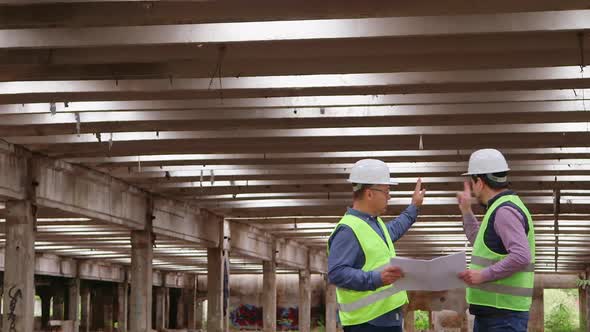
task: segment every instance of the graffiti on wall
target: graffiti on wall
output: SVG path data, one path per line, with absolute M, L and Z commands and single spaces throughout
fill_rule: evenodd
M 285 331 L 286 330 L 298 330 L 298 308 L 294 307 L 289 307 L 285 308 L 277 308 L 277 330 Z
M 230 323 L 234 329 L 245 330 L 260 330 L 263 326 L 263 312 L 261 307 L 250 304 L 242 304 L 230 310 Z M 277 307 L 277 331 L 285 331 L 298 330 L 298 307 Z M 311 315 L 312 327 L 316 327 L 323 324 L 323 308 L 318 307 L 312 309 Z
M 241 329 L 254 330 L 260 329 L 263 327 L 262 314 L 262 308 L 249 304 L 242 304 L 237 307 L 233 308 L 230 312 L 229 318 L 231 323 L 233 327 Z

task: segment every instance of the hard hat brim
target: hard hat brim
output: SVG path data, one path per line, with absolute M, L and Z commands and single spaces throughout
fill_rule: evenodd
M 362 184 L 379 185 L 399 185 L 399 183 L 394 180 L 391 180 L 387 183 L 362 183 Z M 354 182 L 349 179 L 347 179 L 347 182 L 352 183 L 357 183 L 355 182 Z
M 474 175 L 485 174 L 492 174 L 494 173 L 507 172 L 511 170 L 508 168 L 505 169 L 491 172 L 483 173 L 479 173 L 467 172 L 460 175 L 465 176 Z

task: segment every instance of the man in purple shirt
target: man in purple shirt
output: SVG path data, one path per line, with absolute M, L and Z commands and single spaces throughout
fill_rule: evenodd
M 474 250 L 472 257 L 472 265 L 476 254 L 476 246 L 485 244 L 485 250 L 489 250 L 502 259 L 492 261 L 484 268 L 466 270 L 459 275 L 467 284 L 477 289 L 479 285 L 488 284 L 487 290 L 491 290 L 489 283 L 510 277 L 524 271 L 530 272 L 533 260 L 534 246 L 534 232 L 530 215 L 515 193 L 508 188 L 507 173 L 509 169 L 505 159 L 499 151 L 492 149 L 483 149 L 473 153 L 470 159 L 468 175 L 472 178 L 464 183 L 464 191 L 457 194 L 460 211 L 463 217 L 463 224 L 465 233 Z M 526 331 L 529 316 L 528 309 L 510 310 L 509 306 L 495 304 L 490 300 L 488 305 L 486 298 L 496 296 L 500 298 L 507 295 L 500 292 L 494 295 L 494 289 L 488 296 L 479 294 L 480 298 L 468 295 L 468 300 L 471 314 L 476 315 L 474 332 L 493 331 Z M 486 225 L 485 229 L 480 229 L 482 224 L 476 218 L 471 208 L 471 202 L 472 192 L 480 204 L 488 210 L 484 219 Z

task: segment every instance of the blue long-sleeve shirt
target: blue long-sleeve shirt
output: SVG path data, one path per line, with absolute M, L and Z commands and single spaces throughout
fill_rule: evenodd
M 328 277 L 331 283 L 338 287 L 343 288 L 360 291 L 374 290 L 382 286 L 380 272 L 374 271 L 362 271 L 365 261 L 364 253 L 355 235 L 351 228 L 345 225 L 340 225 L 332 235 L 328 241 L 330 252 L 328 259 Z M 416 206 L 410 205 L 395 219 L 385 224 L 393 243 L 406 233 L 416 220 L 418 214 L 418 210 Z M 401 308 L 392 311 L 370 321 L 368 323 L 375 326 L 401 326 L 402 322 Z M 355 216 L 367 222 L 386 243 L 384 235 L 377 222 L 377 218 L 357 210 L 349 208 L 347 213 Z

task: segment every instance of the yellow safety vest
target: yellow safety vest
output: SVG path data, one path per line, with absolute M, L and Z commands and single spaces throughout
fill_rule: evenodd
M 532 301 L 534 282 L 535 244 L 535 236 L 532 218 L 527 208 L 518 196 L 514 195 L 507 195 L 499 198 L 490 206 L 484 217 L 475 241 L 471 261 L 469 268 L 475 270 L 479 270 L 492 265 L 504 259 L 507 255 L 497 253 L 488 248 L 484 240 L 484 236 L 487 228 L 490 227 L 489 220 L 492 214 L 504 203 L 509 202 L 515 205 L 525 213 L 529 229 L 527 237 L 530 249 L 532 259 L 532 263 L 523 270 L 503 279 L 474 286 L 467 288 L 467 293 L 466 297 L 469 304 L 481 305 L 496 308 L 517 311 L 529 311 Z
M 372 320 L 402 306 L 408 302 L 408 298 L 406 292 L 397 290 L 394 285 L 388 285 L 379 288 L 373 291 L 356 291 L 337 287 L 336 292 L 341 324 L 345 326 L 361 324 Z M 362 269 L 365 272 L 377 270 L 381 270 L 389 265 L 390 259 L 396 256 L 394 246 L 388 231 L 385 225 L 381 219 L 377 218 L 380 227 L 384 234 L 387 243 L 363 220 L 353 215 L 345 215 L 336 226 L 335 230 L 341 225 L 346 225 L 352 229 L 364 253 L 365 259 L 365 263 Z

